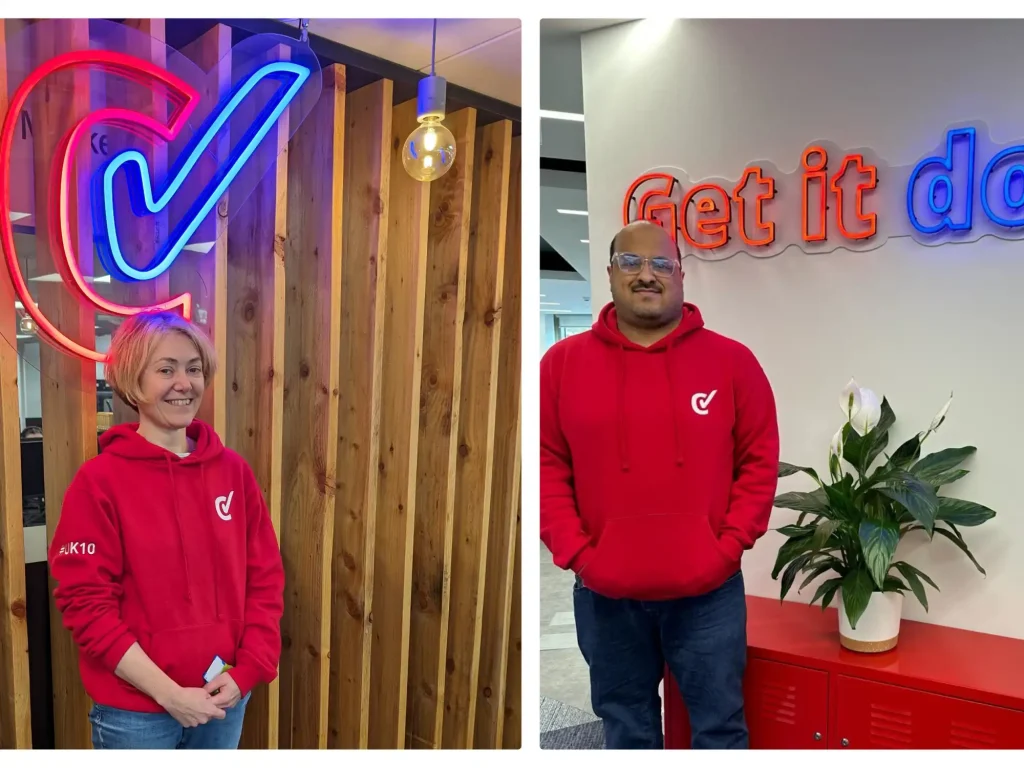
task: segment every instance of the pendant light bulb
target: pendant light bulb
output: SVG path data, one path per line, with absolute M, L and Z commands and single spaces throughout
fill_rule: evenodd
M 418 119 L 420 124 L 406 139 L 403 149 L 403 165 L 411 177 L 419 181 L 433 181 L 443 176 L 454 164 L 456 153 L 455 137 L 442 122 L 445 116 L 446 81 L 442 77 L 430 76 L 420 80 L 418 87 Z

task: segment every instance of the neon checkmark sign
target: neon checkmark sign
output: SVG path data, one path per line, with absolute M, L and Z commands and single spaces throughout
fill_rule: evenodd
M 182 154 L 155 198 L 149 165 L 142 154 L 133 149 L 116 156 L 92 177 L 94 228 L 101 259 L 111 275 L 122 281 L 150 280 L 167 270 L 290 104 L 314 70 L 288 61 L 264 65 L 243 81 L 217 106 Z M 78 147 L 99 124 L 113 125 L 154 144 L 176 140 L 200 102 L 200 93 L 183 79 L 146 60 L 113 51 L 86 50 L 57 55 L 30 73 L 13 94 L 0 129 L 0 246 L 16 294 L 39 329 L 39 336 L 63 351 L 85 360 L 104 362 L 107 355 L 83 345 L 63 333 L 34 302 L 18 257 L 11 218 L 11 158 L 19 117 L 33 91 L 54 73 L 79 69 L 96 70 L 132 81 L 166 97 L 170 107 L 166 122 L 124 107 L 96 109 L 75 123 L 57 144 L 48 191 L 50 248 L 54 264 L 69 291 L 94 310 L 121 317 L 154 310 L 178 310 L 187 318 L 191 317 L 192 297 L 187 292 L 149 306 L 125 306 L 100 296 L 83 275 L 76 250 L 77 228 L 72 212 L 75 186 L 74 170 Z M 124 260 L 117 234 L 112 189 L 116 171 L 123 166 L 128 177 L 129 196 L 137 216 L 161 212 L 174 199 L 212 141 L 256 87 L 268 79 L 283 83 L 247 130 L 162 247 L 146 267 L 138 270 Z
M 112 276 L 123 281 L 144 281 L 156 278 L 169 268 L 295 97 L 311 75 L 310 68 L 283 60 L 265 65 L 239 84 L 223 105 L 216 109 L 185 150 L 156 198 L 148 159 L 138 150 L 127 150 L 117 155 L 95 174 L 94 181 L 94 225 L 98 234 L 97 244 L 102 264 Z M 122 252 L 117 229 L 117 214 L 114 198 L 114 183 L 117 173 L 124 167 L 127 177 L 132 208 L 136 216 L 154 215 L 163 212 L 180 191 L 218 134 L 257 87 L 266 80 L 277 80 L 283 83 L 221 165 L 187 213 L 178 223 L 165 243 L 145 267 L 137 268 L 127 262 Z

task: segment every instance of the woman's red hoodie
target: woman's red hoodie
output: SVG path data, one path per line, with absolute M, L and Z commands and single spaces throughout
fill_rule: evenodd
M 653 600 L 669 599 L 704 594 L 720 585 L 739 569 L 741 554 L 766 532 L 777 485 L 779 440 L 774 399 L 770 384 L 753 354 L 741 344 L 706 329 L 697 307 L 686 303 L 680 326 L 649 348 L 631 343 L 619 330 L 613 305 L 605 306 L 591 332 L 574 335 L 553 346 L 542 360 L 540 373 L 541 443 L 541 535 L 556 565 L 576 571 L 588 587 L 608 597 Z
M 130 711 L 163 712 L 153 699 L 115 676 L 114 669 L 135 641 L 170 678 L 183 687 L 204 687 L 204 675 L 216 656 L 235 667 L 229 672 L 244 696 L 256 685 L 276 678 L 281 649 L 284 577 L 278 542 L 260 489 L 249 466 L 237 453 L 225 448 L 211 427 L 196 420 L 186 430 L 196 449 L 182 459 L 137 435 L 138 424 L 118 425 L 102 434 L 100 454 L 82 466 L 67 491 L 49 554 L 51 573 L 57 584 L 55 602 L 79 649 L 80 670 L 86 692 L 97 703 Z

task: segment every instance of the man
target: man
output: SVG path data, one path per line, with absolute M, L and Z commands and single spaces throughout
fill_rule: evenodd
M 739 559 L 767 529 L 777 482 L 779 443 L 774 399 L 768 380 L 753 354 L 741 344 L 705 329 L 698 307 L 684 302 L 681 258 L 674 240 L 657 224 L 637 221 L 621 230 L 611 243 L 609 273 L 613 302 L 602 310 L 592 330 L 553 345 L 541 362 L 541 536 L 558 566 L 577 573 L 574 603 L 578 642 L 590 669 L 593 710 L 603 720 L 607 749 L 663 749 L 659 685 L 666 662 L 687 704 L 694 748 L 747 748 L 742 685 L 746 656 L 746 605 Z

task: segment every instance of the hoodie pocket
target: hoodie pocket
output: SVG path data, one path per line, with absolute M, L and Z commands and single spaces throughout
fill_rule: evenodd
M 181 687 L 202 687 L 206 683 L 203 677 L 217 655 L 227 664 L 234 665 L 239 633 L 233 623 L 217 623 L 184 627 L 152 634 L 151 647 L 144 649 L 156 665 Z
M 618 599 L 663 600 L 705 594 L 718 586 L 739 567 L 723 551 L 706 518 L 679 514 L 661 514 L 611 519 L 606 523 L 593 558 L 581 575 L 587 587 L 605 596 Z

